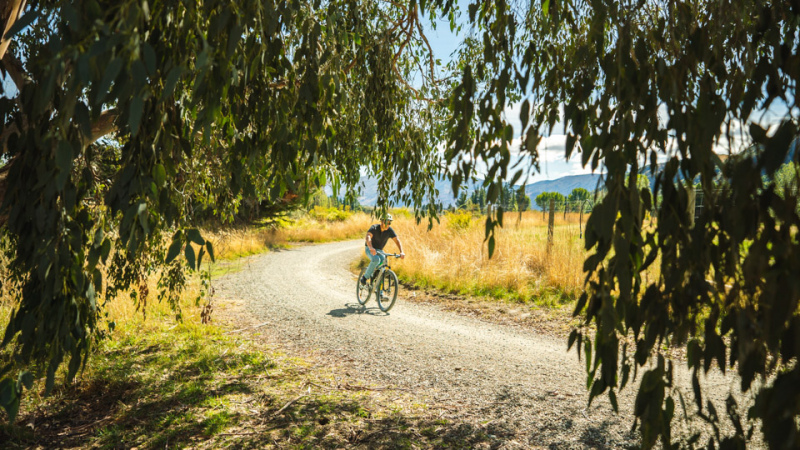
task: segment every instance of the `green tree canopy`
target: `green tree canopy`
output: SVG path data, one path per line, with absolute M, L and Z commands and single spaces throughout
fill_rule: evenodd
M 50 391 L 57 368 L 68 359 L 68 380 L 83 366 L 103 315 L 97 294 L 104 289 L 109 295 L 138 285 L 151 270 L 162 275 L 162 297 L 174 302 L 184 280 L 180 260 L 195 269 L 214 248 L 197 231 L 196 206 L 212 210 L 219 219 L 230 219 L 245 198 L 288 201 L 330 183 L 336 191 L 352 191 L 364 169 L 378 178 L 379 210 L 394 200 L 416 205 L 416 216 L 436 214 L 434 183 L 439 158 L 432 148 L 438 143 L 443 105 L 429 100 L 445 85 L 436 81 L 435 61 L 425 40 L 418 5 L 352 1 L 236 2 L 211 0 L 186 2 L 126 0 L 23 1 L 0 1 L 0 20 L 7 31 L 0 45 L 3 72 L 18 88 L 0 99 L 1 142 L 0 203 L 12 278 L 5 280 L 18 299 L 1 344 L 13 351 L 12 359 L 0 368 L 0 404 L 14 418 L 23 386 L 44 374 Z M 24 367 L 44 367 L 41 373 L 14 372 Z
M 561 193 L 557 192 L 541 192 L 534 200 L 535 204 L 543 211 L 549 210 L 549 204 L 551 199 L 554 200 L 555 206 L 554 204 L 555 210 L 563 210 L 565 198 Z
M 591 399 L 605 393 L 616 408 L 616 394 L 643 370 L 634 411 L 644 448 L 659 442 L 671 449 L 676 406 L 709 422 L 714 431 L 708 447 L 743 448 L 757 420 L 767 442 L 775 448 L 800 448 L 800 363 L 800 279 L 795 275 L 800 265 L 798 193 L 781 196 L 760 175 L 771 177 L 785 159 L 798 131 L 796 86 L 800 75 L 800 6 L 795 2 L 773 2 L 764 0 L 636 1 L 598 0 L 535 1 L 528 3 L 474 0 L 467 10 L 476 37 L 462 61 L 461 78 L 452 95 L 447 161 L 470 161 L 453 167 L 455 181 L 467 176 L 475 165 L 487 164 L 489 177 L 487 201 L 496 201 L 502 184 L 513 170 L 510 149 L 514 138 L 522 137 L 521 153 L 536 168 L 541 160 L 537 144 L 560 122 L 566 126 L 566 157 L 579 157 L 584 167 L 603 168 L 605 194 L 593 209 L 587 224 L 586 290 L 574 311 L 585 318 L 587 328 L 575 330 L 568 342 L 586 357 Z M 723 371 L 734 370 L 741 379 L 741 390 L 755 394 L 756 402 L 746 415 L 732 395 L 723 409 L 714 409 L 703 402 L 701 376 L 715 364 Z M 663 349 L 665 344 L 685 346 L 695 396 L 686 398 L 675 387 L 675 366 Z M 704 208 L 693 223 L 688 210 L 689 192 L 696 179 L 704 194 Z M 735 152 L 737 139 L 758 149 L 753 158 L 719 158 L 714 149 Z M 637 189 L 637 173 L 646 165 L 655 177 L 655 200 L 649 189 Z M 487 232 L 490 255 L 494 247 L 494 227 L 502 224 L 502 215 L 491 216 Z M 522 130 L 514 130 L 504 111 L 517 104 Z M 778 119 L 769 124 L 760 121 L 772 106 Z M 654 205 L 657 219 L 652 225 L 643 221 Z M 658 277 L 643 276 L 653 264 L 658 264 Z M 722 416 L 735 426 L 721 432 Z M 450 3 L 439 0 L 436 4 L 446 9 Z
M 568 197 L 568 202 L 578 202 L 588 200 L 590 199 L 591 195 L 587 189 L 579 187 L 572 190 L 572 191 Z
M 290 2 L 42 1 L 22 8 L 23 0 L 1 1 L 0 18 L 8 31 L 0 44 L 2 68 L 18 87 L 18 95 L 0 99 L 3 218 L 13 261 L 12 283 L 19 297 L 2 345 L 16 344 L 12 363 L 0 368 L 0 398 L 12 417 L 29 374 L 11 378 L 14 368 L 32 361 L 43 362 L 49 386 L 65 357 L 72 377 L 84 362 L 100 316 L 95 294 L 104 286 L 120 290 L 135 284 L 149 267 L 162 267 L 169 287 L 176 286 L 177 254 L 194 267 L 213 248 L 195 231 L 191 205 L 199 200 L 229 218 L 243 195 L 278 201 L 332 182 L 336 188 L 356 185 L 362 164 L 379 178 L 381 209 L 393 198 L 418 206 L 417 213 L 435 215 L 433 172 L 445 166 L 456 190 L 486 164 L 486 204 L 499 204 L 506 179 L 515 184 L 524 174 L 510 154 L 514 139 L 522 137 L 521 155 L 538 170 L 538 143 L 562 119 L 567 133 L 565 157 L 579 157 L 585 167 L 604 169 L 604 196 L 593 209 L 587 227 L 586 291 L 575 308 L 587 322 L 569 338 L 589 361 L 590 399 L 605 393 L 616 406 L 616 394 L 643 370 L 634 411 L 645 448 L 659 441 L 670 448 L 676 404 L 709 421 L 715 431 L 709 444 L 742 448 L 756 419 L 773 447 L 800 447 L 800 364 L 800 296 L 797 192 L 778 191 L 772 180 L 798 133 L 796 82 L 800 77 L 799 6 L 793 1 L 740 0 L 660 1 L 575 0 L 510 3 L 503 0 L 472 0 L 466 13 L 473 32 L 457 53 L 455 86 L 431 79 L 436 70 L 419 22 L 424 15 L 453 18 L 453 2 Z M 755 404 L 746 417 L 732 396 L 721 414 L 703 402 L 700 374 L 715 363 L 722 370 L 736 370 L 744 391 L 755 390 Z M 665 343 L 685 346 L 694 390 L 694 403 L 674 387 L 674 365 L 664 352 Z M 720 159 L 713 150 L 737 140 L 754 145 L 754 157 Z M 704 208 L 695 222 L 689 217 L 687 191 L 697 179 L 704 194 Z M 502 224 L 502 208 L 491 208 L 487 232 L 490 255 L 495 247 L 494 228 Z M 646 165 L 655 177 L 655 195 L 637 187 L 637 174 Z M 522 129 L 515 131 L 504 111 L 518 104 Z M 781 117 L 770 126 L 758 120 L 773 104 Z M 443 131 L 448 133 L 443 162 L 433 150 Z M 120 144 L 118 154 L 96 143 L 106 135 Z M 410 86 L 416 72 L 431 65 L 422 85 Z M 722 414 L 734 424 L 727 436 L 719 426 Z M 657 221 L 650 227 L 643 212 L 655 207 Z M 178 230 L 166 246 L 160 237 L 163 230 Z M 642 275 L 658 263 L 659 277 Z

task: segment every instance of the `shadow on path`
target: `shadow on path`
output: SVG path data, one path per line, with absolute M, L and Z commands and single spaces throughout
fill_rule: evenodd
M 363 306 L 357 303 L 349 303 L 344 305 L 346 308 L 332 309 L 327 315 L 338 318 L 344 318 L 353 315 L 362 315 L 364 314 L 376 316 L 388 316 L 388 313 L 381 312 L 379 308 L 375 307 L 369 307 Z

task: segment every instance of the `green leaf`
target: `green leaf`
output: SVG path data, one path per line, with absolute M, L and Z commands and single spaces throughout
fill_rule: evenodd
M 6 411 L 9 417 L 9 423 L 13 424 L 16 418 L 19 409 L 20 399 L 17 388 L 17 384 L 12 378 L 4 378 L 0 383 L 0 407 L 3 407 Z
M 149 223 L 148 218 L 149 214 L 147 208 L 147 203 L 141 202 L 138 206 L 137 217 L 138 215 L 139 222 L 146 236 L 150 233 Z
M 182 74 L 183 70 L 180 66 L 176 66 L 169 71 L 161 97 L 162 101 L 169 97 L 173 92 Z
M 210 242 L 212 241 L 206 241 L 206 248 L 213 263 L 214 261 L 215 263 L 215 256 L 212 243 Z
M 193 271 L 196 267 L 196 264 L 195 253 L 191 243 L 187 243 L 185 249 L 185 255 L 187 262 L 188 267 L 190 267 Z
M 234 53 L 236 49 L 237 44 L 242 38 L 242 29 L 241 25 L 237 24 L 231 28 L 228 40 L 226 52 L 228 57 L 231 57 Z
M 489 237 L 488 244 L 488 255 L 490 259 L 493 255 L 495 248 L 495 239 L 494 235 L 493 235 Z
M 529 120 L 530 114 L 530 103 L 528 99 L 527 99 L 521 104 L 520 118 L 522 126 L 522 131 L 526 128 Z
M 166 171 L 165 167 L 161 164 L 156 164 L 153 168 L 152 175 L 156 183 L 159 188 L 163 188 L 166 182 Z
M 186 230 L 187 239 L 190 241 L 195 243 L 201 246 L 205 245 L 205 241 L 202 237 L 198 229 L 190 229 Z
M 179 254 L 182 247 L 182 239 L 176 235 L 176 239 L 175 237 L 169 248 L 165 259 L 165 263 L 168 264 L 172 262 Z
M 17 20 L 14 23 L 5 34 L 3 37 L 3 40 L 10 40 L 19 32 L 33 23 L 33 22 L 39 15 L 39 10 L 31 8 L 29 11 Z
M 34 379 L 33 374 L 27 370 L 21 372 L 18 377 L 18 382 L 27 389 L 31 389 L 33 385 Z
M 105 239 L 103 242 L 101 249 L 101 257 L 104 264 L 105 264 L 107 260 L 110 253 L 111 247 L 111 242 L 109 239 Z
M 131 135 L 136 137 L 140 125 L 142 116 L 143 108 L 143 99 L 139 96 L 135 96 L 132 100 L 130 104 L 129 113 L 129 126 L 131 130 Z
M 152 46 L 145 42 L 142 46 L 142 53 L 144 57 L 145 66 L 148 72 L 149 77 L 155 76 L 157 72 L 156 59 L 156 55 L 154 50 Z
M 568 341 L 568 351 L 570 350 L 576 341 L 577 337 L 578 339 L 579 332 L 577 329 L 573 329 L 569 336 Z
M 59 190 L 63 190 L 70 175 L 72 170 L 73 160 L 73 154 L 71 145 L 66 141 L 60 141 L 56 151 L 56 166 L 58 169 L 58 174 L 56 178 L 56 185 Z
M 549 13 L 550 0 L 544 0 L 542 3 L 542 7 L 543 15 L 548 17 Z
M 200 270 L 202 266 L 202 262 L 205 252 L 205 247 L 201 246 L 197 255 L 197 262 L 196 262 L 198 270 Z
M 619 412 L 619 408 L 616 395 L 613 389 L 609 389 L 609 399 L 612 407 L 615 413 Z
M 0 405 L 5 405 L 11 402 L 16 395 L 16 386 L 14 380 L 10 378 L 5 378 L 0 381 Z
M 109 89 L 120 73 L 123 65 L 123 60 L 118 57 L 112 60 L 106 67 L 101 83 L 98 86 L 95 95 L 94 104 L 98 106 L 103 103 L 108 93 Z

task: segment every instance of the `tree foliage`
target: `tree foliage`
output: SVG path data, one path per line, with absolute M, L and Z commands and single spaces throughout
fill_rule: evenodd
M 561 193 L 557 192 L 542 192 L 533 200 L 539 208 L 543 211 L 548 211 L 551 198 L 554 202 L 554 206 L 555 210 L 563 210 L 565 203 L 565 197 Z
M 798 132 L 796 87 L 800 72 L 800 3 L 757 0 L 687 1 L 546 0 L 521 4 L 498 0 L 474 0 L 467 8 L 479 49 L 462 60 L 461 79 L 452 96 L 447 155 L 455 182 L 469 178 L 476 165 L 487 164 L 490 181 L 486 201 L 495 202 L 511 167 L 509 149 L 515 137 L 522 136 L 521 152 L 536 167 L 539 161 L 538 143 L 560 120 L 566 125 L 566 157 L 579 157 L 586 168 L 604 168 L 604 196 L 594 207 L 587 225 L 586 291 L 574 310 L 597 329 L 595 335 L 578 328 L 568 340 L 586 359 L 591 399 L 605 393 L 616 408 L 616 392 L 641 376 L 634 411 L 644 447 L 676 445 L 671 432 L 677 408 L 707 421 L 712 431 L 708 447 L 742 448 L 759 421 L 765 440 L 774 448 L 800 447 L 800 431 L 796 418 L 800 412 L 800 278 L 798 192 L 779 191 L 760 174 L 771 177 L 780 166 Z M 741 390 L 755 394 L 755 405 L 746 411 L 732 395 L 722 410 L 704 400 L 700 374 L 717 365 L 721 371 L 734 370 L 740 377 Z M 685 346 L 695 395 L 685 399 L 672 376 L 678 368 L 664 353 L 665 344 Z M 723 162 L 714 152 L 719 146 L 733 152 L 739 142 L 757 147 L 754 158 L 729 158 Z M 696 181 L 704 193 L 704 208 L 693 222 L 688 211 L 689 192 Z M 637 183 L 637 174 L 645 166 L 655 175 L 655 197 Z M 515 131 L 503 113 L 516 101 L 523 129 Z M 490 252 L 494 249 L 494 227 L 502 224 L 502 210 L 486 222 Z M 759 120 L 770 107 L 780 117 L 769 126 Z M 644 217 L 655 206 L 657 220 L 650 226 Z M 653 264 L 658 264 L 658 277 L 643 276 Z M 692 446 L 699 434 L 682 443 Z
M 568 201 L 573 202 L 578 202 L 585 201 L 590 199 L 591 195 L 587 189 L 579 187 L 572 190 L 572 191 L 568 197 Z
M 229 220 L 245 199 L 286 202 L 327 184 L 350 191 L 365 168 L 379 179 L 380 209 L 393 200 L 416 205 L 417 216 L 436 214 L 434 179 L 439 157 L 432 149 L 438 139 L 441 105 L 426 100 L 440 89 L 422 29 L 419 6 L 355 0 L 278 2 L 57 0 L 32 2 L 0 1 L 0 19 L 11 28 L 2 41 L 2 68 L 19 90 L 0 99 L 2 221 L 8 236 L 12 287 L 17 301 L 1 344 L 13 352 L 0 368 L 0 404 L 14 418 L 22 390 L 34 377 L 45 376 L 48 391 L 52 388 L 57 367 L 68 361 L 68 380 L 84 365 L 94 339 L 104 327 L 100 292 L 108 299 L 131 288 L 141 301 L 143 281 L 153 271 L 162 277 L 160 297 L 174 303 L 184 280 L 182 263 L 195 270 L 214 249 L 197 231 L 196 209 L 211 210 L 216 217 Z M 407 82 L 421 73 L 421 83 L 413 87 Z M 42 367 L 42 373 L 20 371 L 24 367 Z

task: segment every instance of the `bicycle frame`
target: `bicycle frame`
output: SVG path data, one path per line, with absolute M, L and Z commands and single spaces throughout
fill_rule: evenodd
M 381 250 L 376 250 L 376 252 L 381 254 L 387 257 L 375 270 L 372 277 L 375 281 L 380 280 L 382 275 L 387 269 L 391 269 L 388 258 L 390 256 L 398 258 L 401 256 L 397 254 L 386 253 Z M 380 295 L 378 288 L 379 287 L 377 284 L 372 287 L 376 295 Z
M 388 263 L 389 261 L 387 257 L 376 269 L 376 270 L 382 268 L 390 268 L 389 264 Z M 398 254 L 389 254 L 381 251 L 377 251 L 384 256 L 389 257 L 389 256 L 396 257 L 400 257 L 400 255 Z

